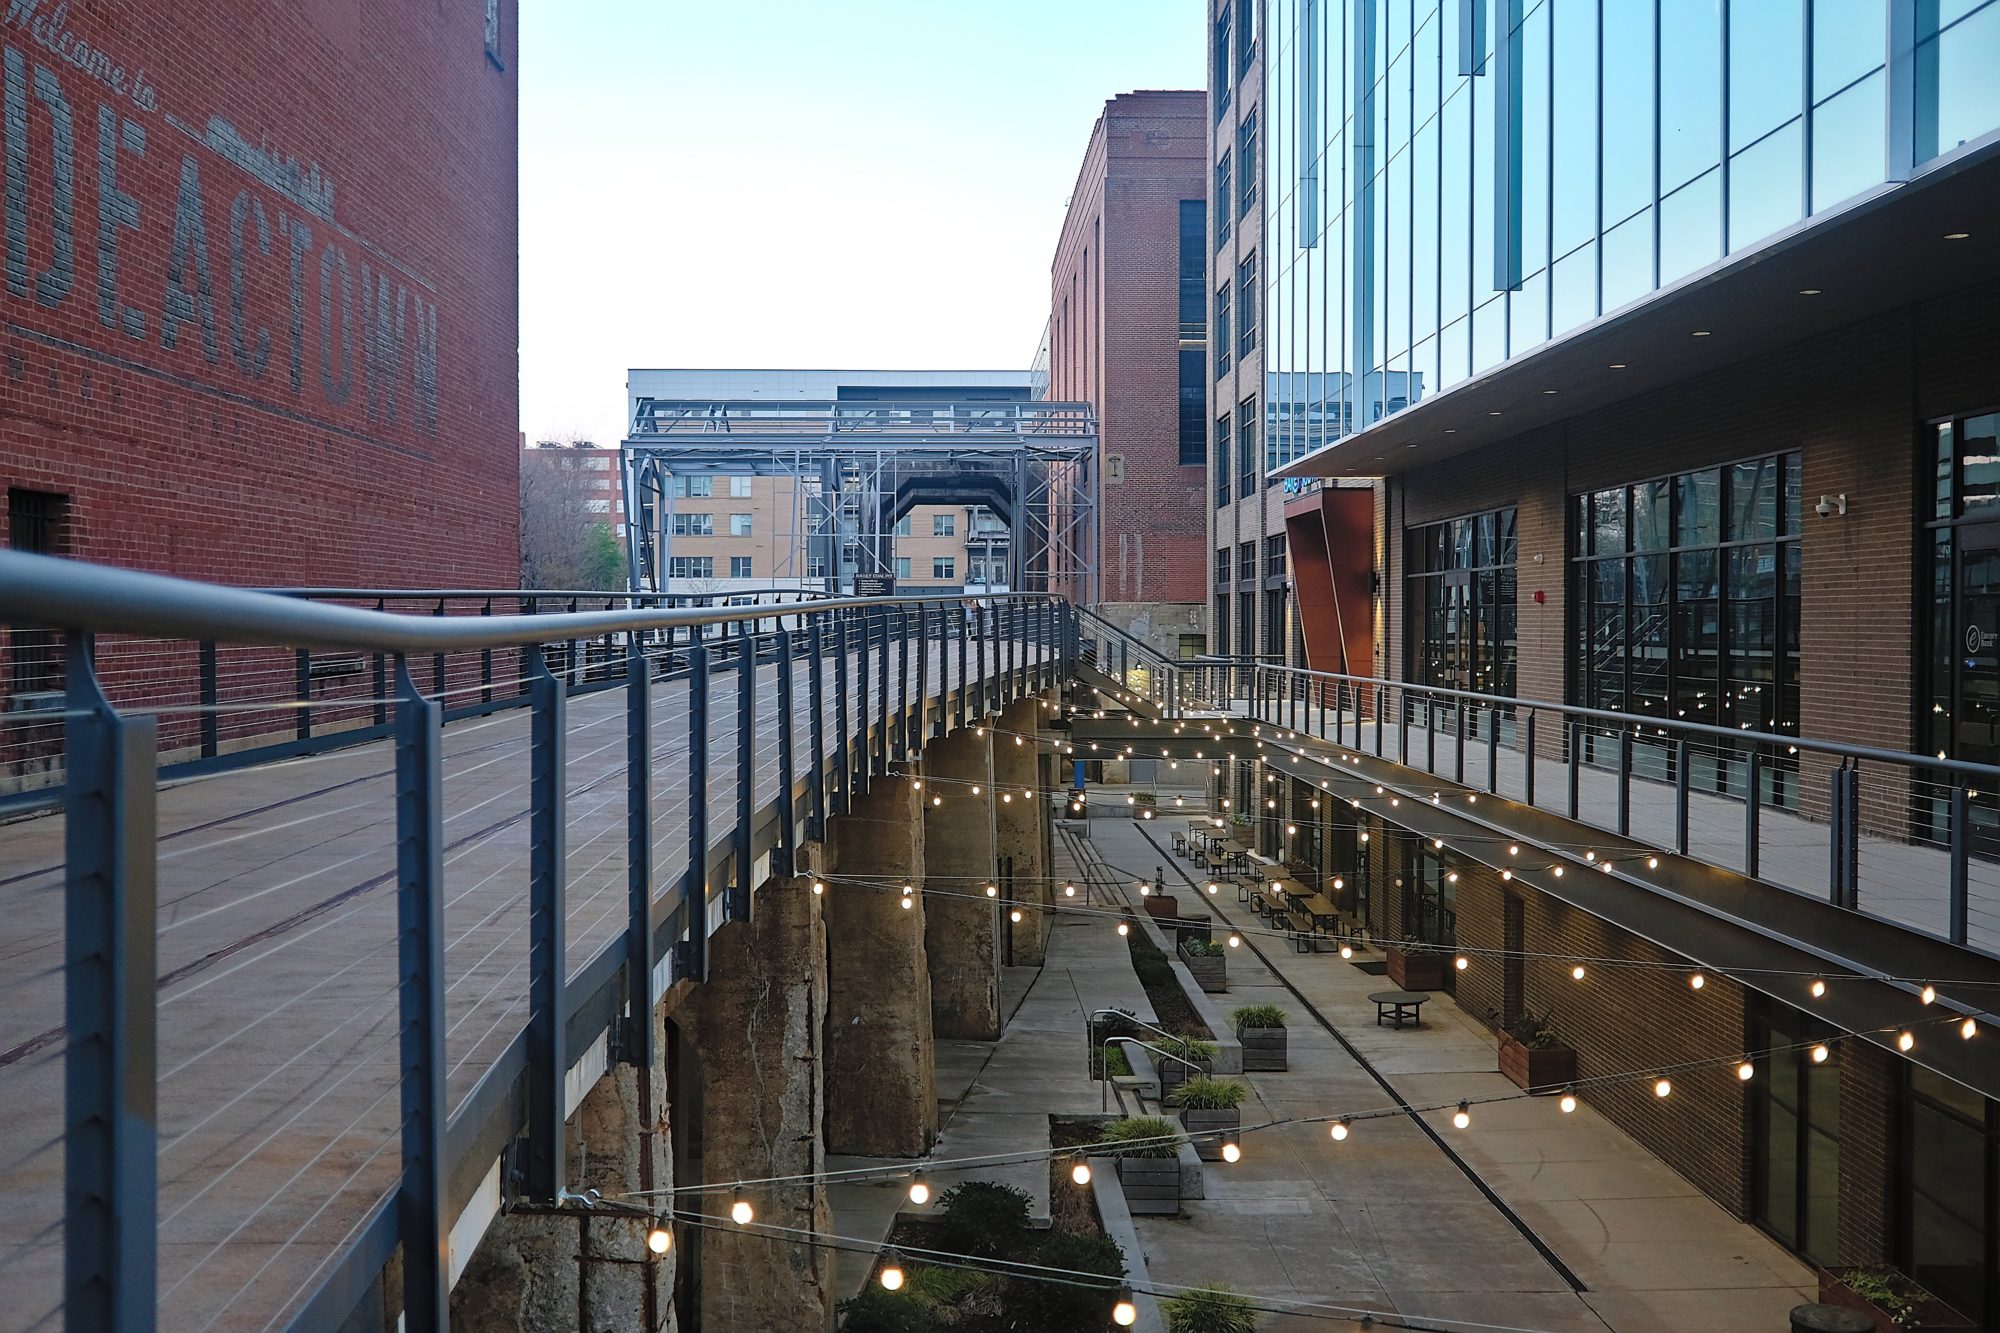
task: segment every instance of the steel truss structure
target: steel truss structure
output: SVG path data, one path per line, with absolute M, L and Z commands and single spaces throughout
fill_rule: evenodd
M 875 400 L 795 401 L 640 398 L 622 456 L 631 588 L 638 593 L 668 592 L 676 480 L 744 476 L 786 479 L 776 489 L 781 518 L 774 583 L 839 593 L 857 587 L 885 591 L 895 569 L 895 526 L 915 505 L 983 505 L 1008 524 L 1010 590 L 1058 593 L 1088 606 L 1098 595 L 1099 496 L 1097 423 L 1087 403 Z

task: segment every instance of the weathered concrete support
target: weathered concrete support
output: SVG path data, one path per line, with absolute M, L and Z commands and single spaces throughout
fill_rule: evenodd
M 1038 787 L 1042 710 L 1041 701 L 1032 696 L 1015 701 L 1001 715 L 993 748 L 995 836 L 995 856 L 1011 864 L 1014 898 L 1024 917 L 1019 923 L 1002 923 L 1011 933 L 1010 961 L 1017 965 L 1042 965 L 1049 922 L 1045 906 L 1053 900 L 1047 879 L 1049 860 L 1047 805 Z
M 925 943 L 930 981 L 933 1030 L 938 1037 L 992 1040 L 1000 1037 L 998 928 L 1002 905 L 981 896 L 987 884 L 996 882 L 992 804 L 992 737 L 966 727 L 931 745 L 925 760 L 925 788 L 922 795 L 927 886 L 931 891 L 925 902 Z
M 725 925 L 710 938 L 710 979 L 690 997 L 679 1016 L 695 1036 L 704 1073 L 701 1112 L 702 1178 L 709 1182 L 816 1174 L 824 1169 L 822 1057 L 827 996 L 825 906 L 829 899 L 810 892 L 823 858 L 817 845 L 801 847 L 800 876 L 772 880 L 756 894 L 750 921 Z M 719 1329 L 830 1329 L 835 1294 L 832 1251 L 733 1229 L 705 1230 L 699 1249 L 700 1302 L 704 1327 Z M 761 1224 L 822 1233 L 833 1230 L 825 1185 L 806 1183 L 752 1187 L 744 1192 Z M 681 1195 L 680 1209 L 725 1217 L 730 1194 Z
M 647 1221 L 637 1217 L 524 1207 L 495 1219 L 452 1294 L 452 1327 L 460 1333 L 530 1333 L 551 1328 L 630 1329 L 664 1333 L 676 1327 L 671 1305 L 675 1256 L 653 1257 L 646 1248 Z M 616 1066 L 594 1085 L 570 1118 L 568 1177 L 575 1191 L 596 1189 L 609 1198 L 672 1184 L 664 1065 L 645 1070 Z
M 905 883 L 921 888 L 924 880 L 924 823 L 919 804 L 922 794 L 907 775 L 884 776 L 843 815 L 829 821 L 833 882 L 826 896 L 829 992 L 826 1043 L 826 1145 L 829 1152 L 876 1156 L 914 1157 L 927 1151 L 936 1136 L 938 1121 L 929 978 L 924 944 L 926 904 L 920 891 L 904 909 L 899 891 Z

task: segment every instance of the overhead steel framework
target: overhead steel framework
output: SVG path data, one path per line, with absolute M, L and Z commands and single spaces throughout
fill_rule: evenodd
M 672 519 L 677 479 L 745 476 L 782 479 L 774 489 L 780 524 L 773 582 L 834 592 L 882 588 L 894 573 L 895 525 L 916 505 L 983 505 L 1006 523 L 1010 532 L 1008 587 L 1015 591 L 1054 592 L 1089 605 L 1097 599 L 1098 510 L 1097 425 L 1089 403 L 865 400 L 793 401 L 640 398 L 623 449 L 623 477 L 632 586 L 638 592 L 668 592 L 672 553 Z

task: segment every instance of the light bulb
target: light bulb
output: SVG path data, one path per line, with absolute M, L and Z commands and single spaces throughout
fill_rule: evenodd
M 1911 1032 L 1904 1030 L 1897 1036 L 1897 1045 L 1900 1051 L 1907 1052 L 1912 1050 L 1915 1044 L 1915 1039 Z
M 1508 854 L 1511 856 L 1518 856 L 1520 850 L 1518 845 L 1510 845 L 1508 849 Z
M 996 885 L 987 885 L 985 891 L 986 896 L 990 898 L 996 898 L 998 890 Z
M 1118 1326 L 1129 1327 L 1136 1324 L 1138 1314 L 1136 1306 L 1130 1299 L 1121 1299 L 1114 1304 L 1112 1312 L 1113 1323 Z
M 1962 1021 L 1959 1029 L 1962 1039 L 1970 1040 L 1977 1035 L 1979 1029 L 1975 1019 L 1968 1017 Z
M 1754 1079 L 1755 1067 L 1753 1062 L 1747 1059 L 1740 1062 L 1735 1070 L 1739 1080 L 1747 1082 Z
M 1705 984 L 1705 975 L 1700 972 L 1696 972 L 1689 978 L 1689 984 L 1691 988 L 1698 991 L 1704 988 Z
M 1583 965 L 1579 964 L 1570 969 L 1573 980 L 1580 982 L 1584 980 L 1586 975 L 1586 969 Z
M 1663 1077 L 1656 1080 L 1653 1087 L 1654 1095 L 1658 1098 L 1664 1099 L 1670 1095 L 1672 1091 L 1671 1081 Z
M 1343 1141 L 1348 1137 L 1349 1128 L 1345 1122 L 1340 1120 L 1334 1120 L 1330 1127 L 1330 1138 L 1335 1141 Z
M 1219 884 L 1212 882 L 1205 884 L 1206 892 L 1211 896 L 1215 896 L 1219 891 Z
M 670 1250 L 672 1242 L 671 1231 L 663 1224 L 655 1220 L 646 1237 L 647 1248 L 655 1255 L 663 1255 Z
M 1344 943 L 1340 947 L 1340 955 L 1343 960 L 1351 960 L 1353 954 L 1353 950 L 1351 945 Z
M 971 788 L 971 795 L 978 796 L 982 794 L 982 787 L 978 784 L 974 784 Z
M 1469 1128 L 1471 1120 L 1468 1102 L 1462 1100 L 1458 1105 L 1453 1117 L 1453 1123 L 1455 1127 L 1462 1130 Z
M 747 1225 L 753 1220 L 754 1212 L 750 1203 L 738 1191 L 731 1205 L 730 1214 L 732 1221 L 739 1225 Z
M 1023 920 L 1023 915 L 1020 909 L 1017 908 L 1010 911 L 1010 922 L 1018 924 Z
M 1221 1155 L 1224 1161 L 1232 1164 L 1240 1161 L 1242 1155 L 1240 1146 L 1234 1141 L 1225 1141 L 1221 1148 Z
M 1444 844 L 1442 838 L 1433 838 L 1433 848 L 1436 850 L 1441 850 Z
M 1232 948 L 1240 947 L 1242 941 L 1240 935 L 1235 933 L 1231 933 L 1228 938 L 1228 946 Z
M 1066 884 L 1064 887 L 1064 893 L 1066 897 L 1074 897 L 1076 892 L 1074 884 Z
M 1465 956 L 1461 954 L 1455 958 L 1455 966 L 1457 970 L 1464 971 L 1468 969 L 1469 965 L 1469 959 Z
M 900 905 L 903 910 L 911 910 L 913 907 L 913 897 L 906 892 L 900 899 Z
M 1070 1173 L 1072 1181 L 1078 1185 L 1086 1185 L 1090 1182 L 1092 1174 L 1088 1161 L 1078 1158 Z
M 1811 1058 L 1814 1063 L 1825 1063 L 1830 1055 L 1830 1049 L 1824 1042 L 1813 1047 L 1811 1051 Z
M 1564 868 L 1560 865 L 1552 867 L 1552 873 L 1554 877 L 1561 878 L 1564 873 Z
M 1578 1100 L 1572 1089 L 1565 1089 L 1559 1101 L 1559 1107 L 1562 1113 L 1567 1114 L 1573 1113 L 1577 1108 Z
M 1142 882 L 1137 886 L 1142 897 L 1150 896 L 1152 890 L 1150 884 Z
M 1815 998 L 1823 997 L 1826 991 L 1826 984 L 1824 980 L 1819 978 L 1815 978 L 1809 987 L 1811 995 Z
M 1129 935 L 1129 927 L 1127 923 L 1121 921 L 1117 927 L 1117 932 L 1121 937 Z
M 931 799 L 931 803 L 935 809 L 935 807 L 941 807 L 942 803 L 942 797 L 938 795 L 933 795 Z
M 1501 870 L 1501 877 L 1503 881 L 1511 881 L 1513 878 L 1513 873 L 1510 868 Z
M 880 1285 L 886 1290 L 893 1291 L 901 1289 L 905 1280 L 905 1275 L 899 1264 L 892 1258 L 882 1269 L 879 1276 Z
M 1648 869 L 1657 869 L 1659 865 L 1659 858 L 1656 856 L 1649 856 L 1647 860 Z
M 1922 989 L 1920 996 L 1921 1002 L 1927 1006 L 1933 1004 L 1937 997 L 1937 993 L 1933 985 L 1926 983 Z
M 922 791 L 923 783 L 922 779 L 913 779 L 912 785 L 914 790 Z
M 814 880 L 811 885 L 811 892 L 815 895 L 824 895 L 826 887 L 823 881 Z

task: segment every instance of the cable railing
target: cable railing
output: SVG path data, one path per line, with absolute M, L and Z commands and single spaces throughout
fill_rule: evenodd
M 1617 836 L 1744 874 L 1961 945 L 2000 953 L 2000 767 L 1742 726 L 1736 727 L 1284 666 L 1207 660 L 1186 668 L 1206 692 L 1256 720 L 1385 758 L 1473 792 L 1499 795 Z
M 0 627 L 33 627 L 60 640 L 60 701 L 48 711 L 59 783 L 45 812 L 0 824 L 0 883 L 9 909 L 0 971 L 0 1106 L 14 1147 L 0 1157 L 0 1260 L 20 1323 L 121 1329 L 337 1327 L 399 1252 L 406 1328 L 446 1328 L 447 1234 L 503 1152 L 525 1131 L 525 1195 L 550 1204 L 563 1190 L 565 1083 L 593 1049 L 638 1066 L 656 1058 L 653 1006 L 669 985 L 705 976 L 709 934 L 749 915 L 760 883 L 792 872 L 799 845 L 933 739 L 1060 683 L 1078 641 L 1072 607 L 1048 595 L 791 601 L 754 607 L 663 607 L 622 595 L 574 593 L 578 608 L 523 610 L 512 594 L 321 589 L 295 596 L 224 588 L 14 553 L 0 553 Z M 261 730 L 188 769 L 165 738 L 193 720 L 304 708 L 314 711 L 312 750 L 275 749 Z M 360 664 L 352 694 L 294 693 L 301 659 Z M 196 684 L 144 685 L 200 660 L 205 644 L 214 657 L 216 712 Z
M 1076 608 L 1078 661 L 1117 681 L 1119 690 L 1148 700 L 1162 716 L 1177 716 L 1187 707 L 1206 706 L 1208 699 L 1205 693 L 1187 693 L 1190 678 L 1182 671 L 1184 665 L 1088 608 Z

